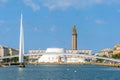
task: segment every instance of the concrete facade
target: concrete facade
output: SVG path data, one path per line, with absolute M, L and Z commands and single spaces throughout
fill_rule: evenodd
M 106 48 L 102 50 L 101 50 L 98 55 L 101 56 L 112 57 L 113 51 L 114 50 L 110 48 Z
M 0 45 L 0 57 L 3 57 L 9 55 L 18 55 L 19 54 L 19 50 L 7 47 Z
M 72 53 L 85 54 L 92 55 L 92 50 L 66 50 L 66 53 Z
M 29 50 L 28 53 L 31 54 L 41 53 L 45 53 L 47 51 L 45 50 Z M 36 56 L 38 55 L 33 55 L 35 56 L 29 56 L 29 60 L 31 61 L 35 61 L 39 59 L 42 55 Z
M 72 30 L 72 50 L 77 50 L 77 32 L 75 24 Z
M 72 54 L 76 53 L 81 54 L 85 54 L 92 55 L 92 50 L 65 50 L 66 55 L 68 53 L 74 53 Z M 46 53 L 48 51 L 44 50 L 29 50 L 29 54 L 35 54 L 38 53 L 36 54 L 42 53 Z M 33 56 L 29 56 L 29 60 L 31 61 L 35 61 L 39 59 L 42 55 L 35 55 Z M 60 58 L 56 55 L 54 55 L 58 57 L 56 57 L 57 59 Z M 52 57 L 54 56 L 52 55 L 51 55 Z M 45 56 L 46 56 L 46 55 L 45 54 Z M 44 58 L 44 57 L 43 56 L 43 58 Z M 77 58 L 78 58 L 78 57 L 77 56 Z M 68 57 L 68 59 L 69 59 L 69 58 Z
M 113 48 L 106 48 L 100 51 L 98 55 L 101 56 L 112 57 L 112 55 L 120 53 L 120 44 L 116 44 Z
M 116 44 L 113 49 L 113 54 L 115 54 L 120 53 L 120 44 Z
M 66 50 L 64 51 L 67 55 L 67 53 L 72 53 L 85 54 L 92 55 L 92 50 L 77 50 L 77 33 L 76 26 L 74 26 L 72 30 L 72 49 L 70 50 Z M 29 50 L 29 54 L 43 53 L 46 53 L 46 50 Z M 34 61 L 37 60 L 43 55 L 35 56 L 37 55 L 33 56 L 30 56 L 29 59 Z M 55 57 L 57 59 L 60 57 L 57 57 L 59 56 Z M 55 49 L 57 48 L 52 48 Z M 48 49 L 49 49 L 49 48 L 48 47 Z M 51 48 L 50 47 L 50 49 L 51 49 Z M 59 47 L 59 49 L 60 49 L 60 48 Z M 52 51 L 53 51 L 53 50 L 52 49 Z M 58 50 L 57 49 L 57 51 L 58 51 Z M 55 56 L 56 56 L 56 55 L 55 54 Z M 43 58 L 44 58 L 44 57 L 43 56 Z M 41 60 L 39 60 L 39 61 L 40 61 Z

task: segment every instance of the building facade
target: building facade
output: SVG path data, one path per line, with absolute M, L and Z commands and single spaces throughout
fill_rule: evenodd
M 92 50 L 79 50 L 77 49 L 77 30 L 76 30 L 76 26 L 73 27 L 73 29 L 72 29 L 72 42 L 71 43 L 72 43 L 72 49 L 71 50 L 66 50 L 64 52 L 67 54 L 67 53 L 73 53 L 74 54 L 74 53 L 78 53 L 78 54 L 88 54 L 88 55 L 92 55 Z M 35 54 L 38 53 L 39 54 L 39 53 L 47 53 L 46 51 L 48 50 L 29 50 L 29 54 Z M 38 60 L 42 55 L 34 55 L 34 56 L 31 56 L 29 58 L 31 61 L 35 61 Z M 56 55 L 57 57 L 53 59 L 58 59 L 59 57 Z M 69 59 L 71 61 L 70 57 L 71 58 L 71 56 L 69 57 L 69 56 L 67 56 Z M 72 60 L 78 60 L 78 59 L 74 59 L 74 58 L 72 58 Z M 75 57 L 75 58 L 80 58 L 80 57 Z M 43 58 L 45 58 L 44 56 Z M 81 59 L 79 59 L 80 61 Z M 53 48 L 54 49 L 54 48 Z M 48 57 L 48 56 L 47 56 Z M 73 57 L 73 56 L 72 56 Z M 42 59 L 43 60 L 43 59 Z M 40 61 L 40 60 L 39 61 Z
M 116 44 L 113 48 L 113 54 L 115 54 L 120 53 L 120 44 Z
M 98 56 L 111 57 L 112 57 L 113 51 L 114 50 L 110 48 L 106 48 L 102 50 L 101 50 L 98 55 Z
M 29 54 L 33 54 L 44 53 L 47 51 L 45 50 L 29 50 L 28 52 Z M 42 55 L 35 55 L 33 56 L 29 56 L 29 60 L 31 61 L 35 61 L 39 59 Z
M 18 55 L 19 54 L 19 50 L 7 47 L 0 45 L 0 57 L 2 57 L 12 55 Z
M 63 62 L 68 62 L 66 63 L 73 62 L 85 62 L 86 57 L 74 55 L 75 56 L 60 54 L 62 53 L 69 54 L 67 53 L 77 54 L 75 53 L 80 54 L 85 54 L 92 55 L 92 50 L 66 50 L 62 48 L 48 48 L 45 50 L 29 50 L 29 54 L 35 54 L 44 53 L 41 55 L 34 55 L 33 57 L 33 55 L 29 57 L 30 62 L 39 62 L 37 63 L 41 62 L 48 63 Z
M 116 44 L 113 48 L 106 48 L 100 51 L 99 52 L 98 56 L 101 56 L 112 57 L 112 55 L 120 53 L 120 44 Z

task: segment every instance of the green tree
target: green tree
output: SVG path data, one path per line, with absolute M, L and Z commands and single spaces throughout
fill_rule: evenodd
M 104 60 L 105 59 L 101 59 L 97 58 L 97 62 L 103 62 Z M 101 56 L 99 57 L 108 57 L 105 55 Z
M 3 62 L 9 62 L 11 60 L 8 58 L 3 60 L 5 61 Z M 3 56 L 10 56 L 10 53 L 8 53 Z
M 112 58 L 119 59 L 120 57 L 120 53 L 116 53 L 118 54 L 114 54 L 113 53 Z
M 104 60 L 105 59 L 101 59 L 97 58 L 97 62 L 103 62 Z
M 12 58 L 8 58 L 4 61 L 9 62 L 17 62 L 18 61 L 18 57 L 14 57 Z M 6 53 L 8 54 L 5 54 L 5 56 L 11 56 L 10 53 Z

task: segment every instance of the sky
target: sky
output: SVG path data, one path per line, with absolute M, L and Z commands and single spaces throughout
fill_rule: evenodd
M 93 53 L 96 53 L 105 48 L 113 48 L 115 44 L 119 44 L 120 42 L 120 0 L 0 0 L 0 45 L 1 45 L 13 48 L 19 48 L 19 40 L 20 20 L 20 16 L 22 11 L 23 17 L 23 22 L 25 42 L 25 51 L 27 54 L 28 50 L 35 49 L 46 49 L 52 47 L 60 47 L 67 49 L 71 49 L 71 39 L 72 29 L 74 25 L 76 25 L 78 36 L 78 49 L 89 50 L 93 50 Z

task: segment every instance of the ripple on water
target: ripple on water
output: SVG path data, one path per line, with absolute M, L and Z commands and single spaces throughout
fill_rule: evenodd
M 113 67 L 109 67 L 102 70 L 111 71 L 120 71 L 120 68 Z
M 14 66 L 15 67 L 12 67 L 0 68 L 0 80 L 120 80 L 120 69 L 118 68 L 102 66 L 88 65 L 54 65 L 56 66 L 52 65 L 37 65 L 35 66 L 31 65 L 27 65 L 26 68 L 20 69 L 19 68 Z

